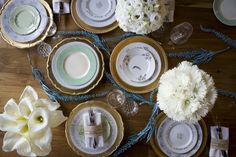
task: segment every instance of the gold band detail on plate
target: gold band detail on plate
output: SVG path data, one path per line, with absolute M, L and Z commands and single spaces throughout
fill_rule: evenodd
M 200 125 L 203 133 L 203 140 L 201 145 L 197 152 L 191 157 L 199 157 L 205 148 L 207 141 L 208 136 L 207 127 L 203 119 L 202 118 L 199 122 Z M 156 139 L 156 134 L 154 134 L 153 137 L 152 137 L 150 142 L 153 149 L 155 153 L 159 156 L 164 157 L 168 157 L 160 148 Z M 168 117 L 162 112 L 163 113 L 158 114 L 157 118 L 156 119 L 156 123 L 155 128 L 158 128 L 164 119 Z
M 93 101 L 88 101 L 80 104 L 72 110 L 68 119 L 65 125 L 65 132 L 68 144 L 78 155 L 86 157 L 103 157 L 111 155 L 119 146 L 123 138 L 124 134 L 124 125 L 122 119 L 120 115 L 113 107 L 102 101 L 95 101 L 91 100 Z M 81 151 L 74 145 L 70 137 L 69 133 L 69 129 L 72 124 L 72 121 L 73 119 L 79 111 L 85 108 L 89 108 L 92 107 L 98 107 L 104 109 L 110 113 L 112 115 L 116 122 L 118 131 L 117 132 L 118 134 L 114 144 L 110 147 L 107 151 L 100 154 L 88 154 Z
M 45 8 L 48 14 L 48 23 L 45 30 L 44 31 L 38 38 L 31 42 L 17 42 L 11 39 L 5 34 L 1 28 L 2 28 L 2 20 L 0 20 L 0 26 L 1 24 L 0 30 L 0 34 L 3 39 L 9 44 L 15 47 L 20 48 L 29 48 L 34 46 L 38 44 L 44 40 L 47 36 L 50 29 L 53 24 L 53 14 L 51 9 L 48 3 L 44 0 L 39 0 L 39 1 Z M 12 0 L 8 0 L 3 6 L 1 10 L 0 11 L 0 16 L 2 16 L 2 14 L 7 5 L 12 2 Z
M 147 93 L 153 90 L 158 87 L 160 77 L 168 68 L 168 62 L 167 57 L 163 48 L 154 40 L 150 38 L 142 36 L 138 36 L 134 37 L 131 37 L 124 40 L 119 43 L 118 44 L 114 49 L 111 55 L 110 62 L 110 70 L 113 77 L 117 84 L 119 84 L 121 87 L 130 92 L 137 93 Z M 135 42 L 142 42 L 147 44 L 153 47 L 159 54 L 161 61 L 161 70 L 159 74 L 159 75 L 155 81 L 148 85 L 143 87 L 138 87 L 132 86 L 126 83 L 120 78 L 116 69 L 116 61 L 119 54 L 124 47 Z
M 79 27 L 89 32 L 90 32 L 98 34 L 106 33 L 111 31 L 117 28 L 118 26 L 118 25 L 117 21 L 116 21 L 109 25 L 104 27 L 94 27 L 89 25 L 82 21 L 78 15 L 76 9 L 76 5 L 77 7 L 76 2 L 78 0 L 71 0 L 71 14 L 74 21 Z
M 71 38 L 67 38 L 61 41 L 57 44 L 54 47 L 51 53 L 49 54 L 47 64 L 47 75 L 50 81 L 56 89 L 63 93 L 71 95 L 77 95 L 84 94 L 95 88 L 103 77 L 104 69 L 104 60 L 103 56 L 101 52 L 88 38 L 84 37 L 73 37 Z M 90 46 L 94 49 L 98 56 L 99 60 L 99 64 L 101 65 L 99 69 L 99 71 L 94 81 L 89 85 L 88 86 L 81 89 L 70 89 L 63 86 L 58 83 L 53 75 L 51 67 L 52 59 L 56 51 L 60 46 L 70 42 L 72 42 L 73 41 L 79 41 L 87 43 Z

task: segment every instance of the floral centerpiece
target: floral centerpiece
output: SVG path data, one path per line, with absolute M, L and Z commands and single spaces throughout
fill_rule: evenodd
M 167 116 L 177 121 L 182 121 L 189 122 L 193 123 L 199 120 L 203 117 L 207 115 L 208 111 L 210 111 L 213 107 L 217 97 L 217 92 L 214 85 L 214 82 L 211 76 L 191 63 L 186 61 L 180 63 L 178 67 L 172 69 L 163 74 L 160 79 L 160 84 L 157 97 L 157 100 L 159 104 L 159 108 L 165 112 Z
M 6 152 L 10 152 L 16 150 L 19 155 L 26 156 L 45 156 L 49 154 L 51 150 L 52 133 L 51 128 L 56 127 L 66 120 L 61 110 L 56 110 L 61 106 L 56 102 L 52 102 L 46 99 L 39 99 L 37 94 L 35 90 L 31 87 L 27 86 L 21 95 L 18 106 L 14 99 L 10 99 L 7 103 L 4 108 L 4 112 L 0 116 L 0 130 L 6 131 L 3 141 L 2 149 Z
M 126 32 L 133 32 L 139 34 L 147 34 L 160 28 L 163 24 L 164 19 L 167 13 L 164 3 L 164 0 L 118 0 L 116 9 L 115 14 L 116 19 L 119 23 L 119 27 L 123 29 Z

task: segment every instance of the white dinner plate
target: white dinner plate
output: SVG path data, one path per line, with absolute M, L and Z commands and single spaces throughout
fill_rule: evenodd
M 122 70 L 123 68 L 124 73 L 127 77 L 129 79 L 134 82 L 142 82 L 146 81 L 150 78 L 151 78 L 153 74 L 155 71 L 155 61 L 152 54 L 151 53 L 147 51 L 146 52 L 141 48 L 137 48 L 139 49 L 130 49 L 127 53 L 121 65 L 120 66 Z
M 117 58 L 116 62 L 116 66 L 117 72 L 120 78 L 126 83 L 132 86 L 139 87 L 146 86 L 150 84 L 154 81 L 155 81 L 159 74 L 161 69 L 161 62 L 159 54 L 156 51 L 153 47 L 145 43 L 139 42 L 135 42 L 130 44 L 129 44 L 122 49 Z
M 76 3 L 76 9 L 78 17 L 85 23 L 90 26 L 95 27 L 105 27 L 110 25 L 116 21 L 115 17 L 115 13 L 116 5 L 117 4 L 116 0 L 95 0 L 97 1 L 89 0 L 77 0 Z
M 32 41 L 36 39 L 42 34 L 46 27 L 48 23 L 48 19 L 47 12 L 43 5 L 37 0 L 26 0 L 28 1 L 22 0 L 12 0 L 6 7 L 3 12 L 1 20 L 2 25 L 4 34 L 10 38 L 10 39 L 15 41 L 18 42 L 28 42 Z M 40 23 L 38 27 L 33 31 L 28 34 L 20 34 L 16 32 L 13 31 L 10 26 L 10 20 L 9 18 L 12 12 L 16 8 L 19 6 L 23 6 L 21 5 L 32 7 L 36 9 L 40 15 Z
M 178 156 L 184 157 L 188 157 L 193 155 L 197 152 L 200 147 L 202 143 L 203 138 L 202 131 L 201 127 L 199 123 L 193 124 L 191 124 L 179 122 L 174 121 L 167 117 L 168 118 L 164 119 L 160 125 L 156 134 L 158 144 L 162 151 L 168 156 L 175 157 L 180 157 Z
M 63 86 L 64 87 L 71 89 L 81 89 L 86 87 L 90 85 L 96 78 L 98 74 L 101 65 L 100 65 L 98 56 L 96 52 L 91 46 L 86 43 L 77 41 L 67 43 L 63 45 L 56 50 L 55 54 L 52 59 L 52 72 L 57 82 Z M 61 58 L 66 60 L 60 61 L 61 54 L 62 55 L 66 55 L 65 56 Z M 81 52 L 82 47 L 86 49 L 86 51 Z M 61 69 L 60 71 L 58 67 L 59 65 L 62 70 Z
M 80 124 L 83 119 L 83 114 L 87 112 L 91 109 L 91 107 L 87 107 L 79 111 L 72 120 L 71 126 L 68 131 L 69 131 L 70 138 L 77 149 L 78 149 L 82 152 L 89 154 L 100 154 L 107 151 L 108 150 L 113 146 L 117 138 L 118 134 L 118 130 L 117 123 L 113 116 L 109 112 L 102 108 L 98 107 L 92 107 L 95 113 L 96 112 L 101 113 L 102 117 L 106 119 L 106 120 L 109 124 L 109 135 L 110 133 L 109 137 L 105 137 L 104 146 L 102 147 L 98 147 L 94 149 L 89 148 L 85 147 L 84 139 L 82 137 L 81 132 L 79 129 Z

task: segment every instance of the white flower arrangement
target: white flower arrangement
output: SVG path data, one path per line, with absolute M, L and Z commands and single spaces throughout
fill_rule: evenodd
M 26 156 L 32 156 L 30 157 L 39 156 L 45 156 L 49 154 L 51 150 L 52 133 L 51 128 L 56 127 L 66 120 L 61 110 L 56 110 L 61 106 L 56 102 L 52 102 L 46 99 L 39 99 L 37 94 L 35 90 L 31 87 L 27 86 L 21 95 L 19 104 L 18 106 L 14 99 L 10 99 L 7 103 L 4 108 L 4 112 L 0 116 L 0 130 L 6 131 L 3 140 L 3 144 L 2 149 L 6 152 L 10 152 L 16 150 L 19 155 Z
M 164 0 L 118 0 L 116 9 L 115 14 L 116 19 L 119 23 L 119 27 L 123 29 L 126 32 L 133 32 L 139 34 L 147 34 L 160 28 L 163 24 L 164 19 L 167 13 L 164 3 Z
M 214 82 L 211 76 L 191 63 L 186 61 L 185 61 L 181 63 L 180 62 L 179 66 L 168 71 L 163 74 L 160 79 L 160 85 L 158 89 L 157 100 L 159 104 L 159 108 L 164 111 L 167 116 L 177 121 L 183 121 L 187 122 L 192 123 L 196 122 L 207 115 L 208 111 L 210 111 L 213 107 L 217 97 L 217 92 L 214 85 Z

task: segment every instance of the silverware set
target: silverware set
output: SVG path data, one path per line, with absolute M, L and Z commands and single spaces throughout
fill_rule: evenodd
M 214 122 L 217 127 L 216 130 L 216 136 L 217 140 L 223 140 L 223 135 L 220 122 L 218 116 L 213 114 L 211 111 L 213 122 L 213 124 Z M 221 155 L 224 157 L 228 157 L 226 151 L 225 150 L 221 150 Z
M 89 113 L 90 126 L 95 126 L 96 124 L 95 119 L 95 115 L 92 109 L 91 109 L 88 111 Z M 96 149 L 98 144 L 97 139 L 96 137 L 91 137 L 88 139 L 92 141 L 92 145 L 94 149 Z
M 219 120 L 217 116 L 215 116 L 215 122 L 217 126 L 216 130 L 217 134 L 217 136 L 216 136 L 218 140 L 222 140 L 223 138 L 223 136 L 221 126 Z M 227 154 L 225 150 L 221 150 L 221 153 L 223 157 L 227 157 Z

